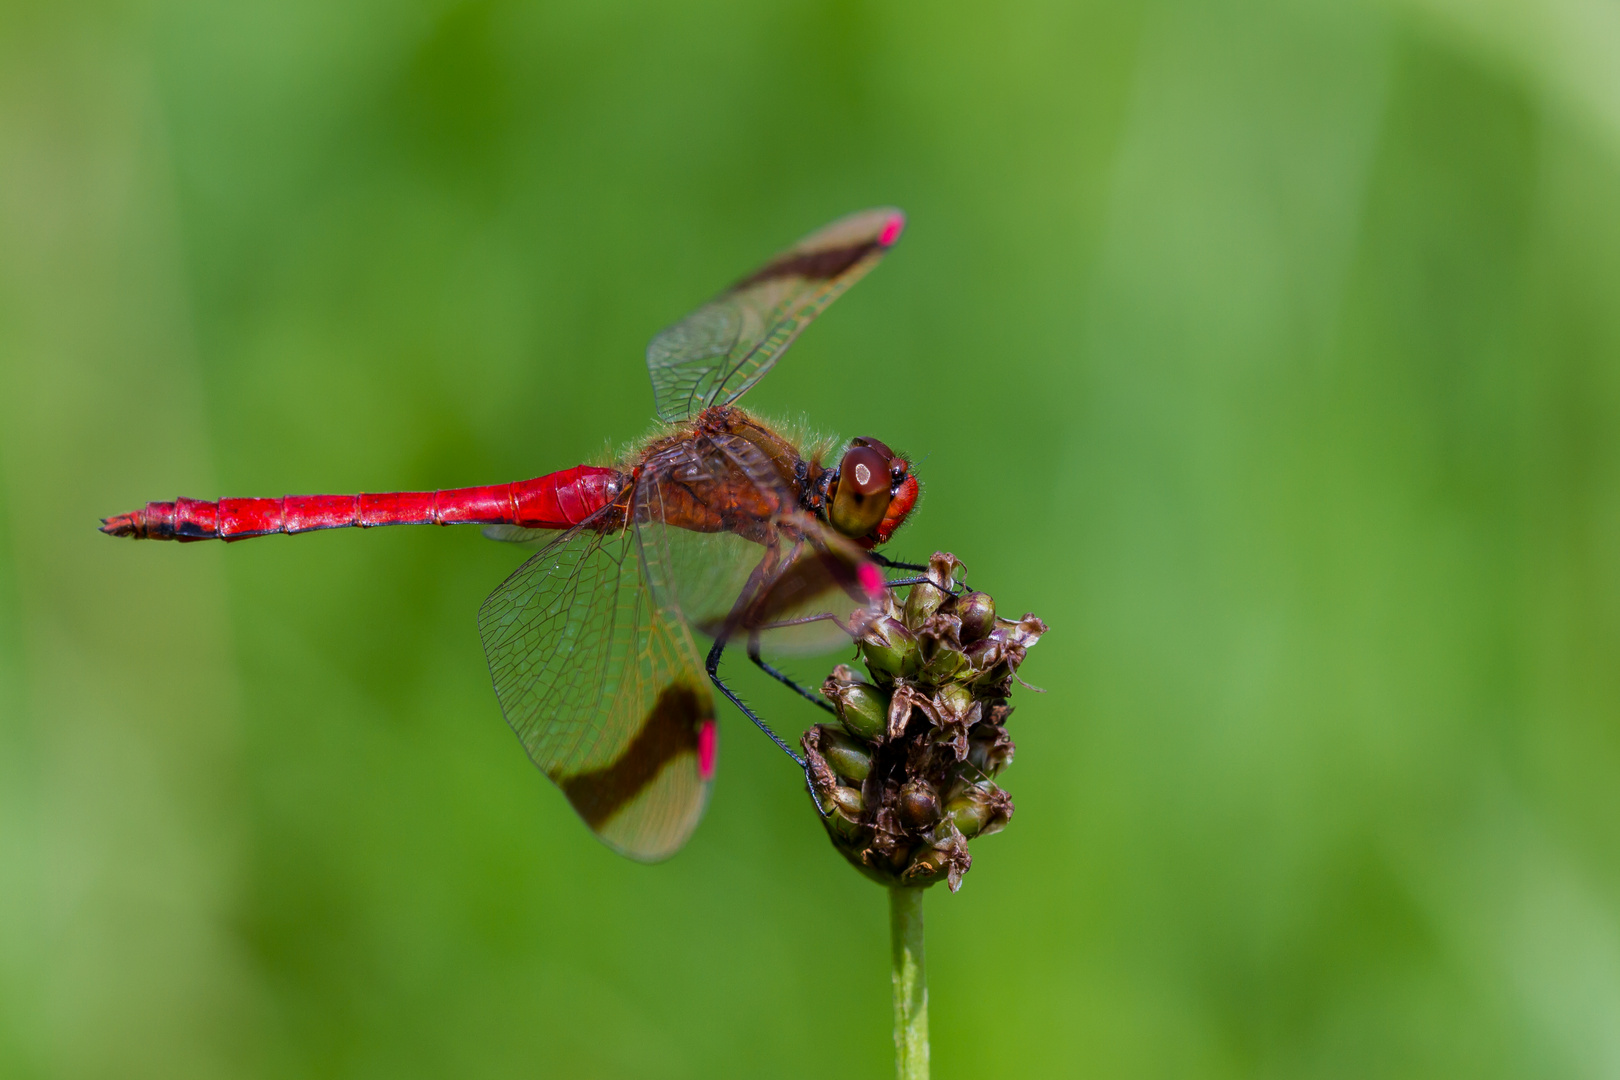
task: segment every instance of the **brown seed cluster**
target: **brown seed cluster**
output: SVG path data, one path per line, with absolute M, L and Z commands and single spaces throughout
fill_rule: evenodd
M 862 872 L 882 884 L 931 885 L 944 879 L 955 892 L 971 863 L 968 840 L 1002 830 L 1012 818 L 1013 801 L 994 779 L 1012 760 L 1015 747 L 1004 726 L 1013 709 L 1006 703 L 1019 665 L 1047 628 L 1033 613 L 1015 621 L 997 618 L 993 599 L 984 593 L 961 591 L 954 582 L 961 565 L 952 554 L 935 553 L 925 582 L 911 586 L 903 602 L 890 592 L 882 609 L 857 628 L 857 647 L 870 678 L 862 680 L 848 664 L 836 667 L 821 689 L 835 707 L 839 723 L 815 725 L 803 738 L 811 786 L 833 845 Z

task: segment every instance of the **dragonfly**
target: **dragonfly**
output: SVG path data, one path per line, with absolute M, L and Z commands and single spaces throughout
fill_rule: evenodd
M 534 764 L 557 785 L 588 828 L 619 853 L 649 863 L 670 856 L 686 842 L 702 816 L 717 769 L 718 737 L 713 687 L 803 768 L 804 761 L 720 676 L 722 653 L 735 643 L 766 673 L 824 709 L 831 705 L 764 658 L 766 653 L 818 652 L 849 643 L 862 619 L 872 617 L 889 585 L 883 569 L 926 570 L 922 565 L 889 560 L 877 551 L 907 521 L 921 490 L 909 459 L 875 438 L 854 438 L 845 446 L 806 444 L 736 406 L 816 317 L 879 262 L 902 234 L 905 215 L 890 207 L 849 214 L 804 238 L 650 341 L 646 355 L 659 427 L 611 465 L 583 464 L 520 482 L 437 491 L 154 502 L 101 523 L 113 536 L 186 542 L 401 524 L 478 524 L 491 539 L 545 544 L 491 593 L 479 610 L 478 627 L 502 713 Z

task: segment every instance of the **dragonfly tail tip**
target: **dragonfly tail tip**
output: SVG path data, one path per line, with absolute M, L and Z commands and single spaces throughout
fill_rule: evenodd
M 141 523 L 139 512 L 118 515 L 108 518 L 101 519 L 100 531 L 111 536 L 139 536 Z

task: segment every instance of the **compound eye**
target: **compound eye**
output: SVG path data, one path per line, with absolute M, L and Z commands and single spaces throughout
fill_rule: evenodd
M 893 460 L 896 456 L 888 446 L 879 440 L 871 437 L 858 437 L 851 440 L 851 448 L 869 447 L 879 452 L 885 462 Z
M 840 476 L 840 486 L 848 484 L 862 496 L 869 496 L 888 489 L 890 456 L 876 448 L 868 446 L 858 446 L 848 450 L 843 459 Z
M 830 517 L 834 527 L 847 536 L 858 538 L 867 534 L 881 522 L 890 500 L 890 454 L 871 445 L 871 440 L 857 440 L 843 457 Z

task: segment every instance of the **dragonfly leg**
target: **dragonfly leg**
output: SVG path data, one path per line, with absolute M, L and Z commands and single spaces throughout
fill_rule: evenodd
M 925 575 L 924 575 L 884 581 L 885 586 L 889 588 L 908 586 L 926 583 L 931 583 L 931 579 Z
M 717 639 L 708 654 L 705 667 L 711 681 L 721 692 L 730 701 L 802 769 L 806 767 L 805 759 L 793 751 L 787 743 L 767 724 L 746 705 L 739 698 L 721 679 L 718 673 L 719 662 L 727 642 L 726 638 L 722 637 Z
M 930 568 L 925 564 L 918 564 L 893 560 L 875 551 L 867 551 L 867 557 L 878 565 L 885 568 L 918 571 L 926 571 Z
M 816 790 L 808 764 L 805 765 L 805 778 L 807 789 L 820 816 L 824 819 L 831 817 L 831 812 L 825 808 Z
M 885 568 L 927 572 L 930 566 L 889 559 L 876 551 L 868 551 L 866 556 L 880 566 Z M 925 575 L 898 579 L 885 582 L 886 587 L 893 588 L 925 583 L 929 583 L 931 579 Z M 948 591 L 953 595 L 959 595 L 964 587 L 961 583 L 953 580 Z
M 749 638 L 748 653 L 749 659 L 764 672 L 785 685 L 807 700 L 830 713 L 837 713 L 832 705 L 820 695 L 800 685 L 788 675 L 764 661 L 761 655 L 759 637 L 757 633 L 752 633 Z

